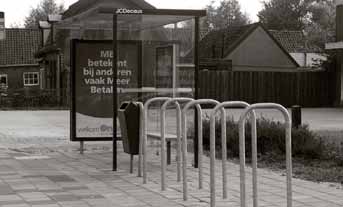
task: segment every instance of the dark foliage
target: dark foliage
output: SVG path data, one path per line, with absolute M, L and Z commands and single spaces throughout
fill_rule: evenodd
M 316 136 L 306 125 L 302 125 L 301 127 L 292 129 L 292 156 L 298 158 L 305 159 L 331 159 L 335 156 L 335 159 L 339 160 L 337 153 L 333 153 L 332 149 L 322 141 L 322 139 Z M 264 155 L 271 154 L 279 156 L 285 155 L 285 131 L 283 123 L 273 121 L 263 118 L 257 120 L 257 146 L 259 155 Z M 231 119 L 227 121 L 227 139 L 228 157 L 239 157 L 239 140 L 237 123 Z M 203 129 L 204 141 L 203 141 L 205 149 L 209 149 L 210 141 L 209 143 L 210 131 L 209 127 L 210 123 L 208 116 L 204 120 L 204 125 Z M 247 157 L 251 157 L 251 128 L 249 122 L 246 125 L 246 153 Z M 216 148 L 221 149 L 221 130 L 220 121 L 216 119 Z

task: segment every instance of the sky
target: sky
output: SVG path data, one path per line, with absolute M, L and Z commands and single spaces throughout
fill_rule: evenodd
M 29 13 L 31 8 L 35 8 L 41 0 L 0 0 L 0 11 L 5 12 L 5 23 L 6 27 L 17 25 L 22 26 L 25 18 Z M 148 2 L 158 8 L 163 9 L 203 9 L 206 5 L 210 4 L 211 0 L 145 0 Z M 261 8 L 261 0 L 237 0 L 240 2 L 243 12 L 247 13 L 250 18 L 254 21 L 257 21 L 258 19 L 256 15 Z M 67 8 L 78 0 L 56 0 L 57 3 L 63 3 L 65 6 Z M 216 3 L 220 0 L 215 0 Z

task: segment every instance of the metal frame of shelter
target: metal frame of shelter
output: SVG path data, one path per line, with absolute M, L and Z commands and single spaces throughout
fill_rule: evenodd
M 65 19 L 57 25 L 58 28 L 65 29 L 79 29 L 83 28 L 105 30 L 113 30 L 113 51 L 117 51 L 113 53 L 113 63 L 116 63 L 118 59 L 118 37 L 117 31 L 121 29 L 120 26 L 126 26 L 125 17 L 129 23 L 134 22 L 137 30 L 141 31 L 142 30 L 173 24 L 183 21 L 194 19 L 194 40 L 193 57 L 195 73 L 194 74 L 194 98 L 198 99 L 198 83 L 199 61 L 199 55 L 198 57 L 200 34 L 199 26 L 200 18 L 206 16 L 206 10 L 184 10 L 162 9 L 142 9 L 120 8 L 114 8 L 107 5 L 100 5 L 97 7 L 72 17 Z M 113 171 L 117 171 L 117 136 L 116 138 L 117 130 L 116 128 L 117 124 L 117 110 L 113 110 Z M 116 109 L 118 100 L 117 93 L 117 85 L 116 81 L 113 81 L 113 108 Z M 197 145 L 197 136 L 195 133 L 194 139 L 195 167 L 197 167 L 198 160 L 197 153 L 198 150 Z M 117 64 L 113 64 L 113 80 L 117 80 L 117 72 L 118 68 Z M 141 16 L 146 16 L 150 17 L 145 20 Z M 163 17 L 165 18 L 158 18 L 158 16 Z

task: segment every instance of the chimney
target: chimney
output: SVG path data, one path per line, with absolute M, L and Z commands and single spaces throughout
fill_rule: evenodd
M 0 40 L 6 39 L 5 38 L 6 34 L 5 29 L 5 13 L 0 11 Z

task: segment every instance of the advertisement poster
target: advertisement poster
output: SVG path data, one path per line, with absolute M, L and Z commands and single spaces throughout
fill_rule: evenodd
M 72 140 L 76 141 L 93 139 L 91 140 L 111 140 L 112 136 L 113 114 L 113 86 L 113 64 L 112 41 L 91 41 L 73 40 L 73 47 L 72 51 L 73 57 L 72 71 L 73 75 L 72 79 L 73 91 L 73 108 L 72 113 L 73 129 Z M 118 41 L 117 80 L 117 86 L 120 92 L 120 88 L 137 88 L 138 84 L 141 44 L 136 41 Z
M 157 64 L 156 73 L 156 88 L 173 88 L 173 47 L 174 46 L 170 45 L 168 46 L 160 47 L 156 48 L 156 60 Z

